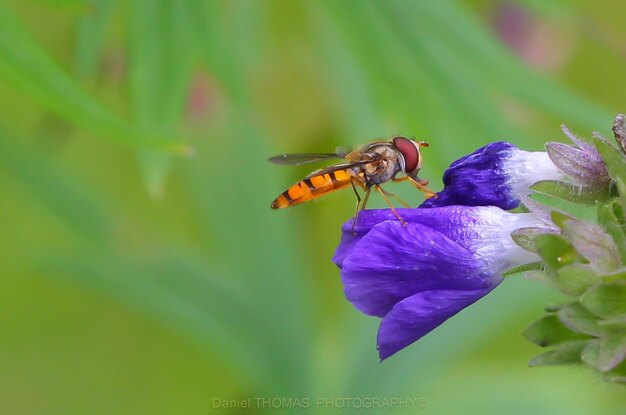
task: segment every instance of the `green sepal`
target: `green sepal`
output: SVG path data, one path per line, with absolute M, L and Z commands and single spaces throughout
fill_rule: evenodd
M 626 384 L 626 361 L 624 361 L 615 368 L 605 374 L 603 378 L 607 382 Z
M 516 244 L 522 248 L 530 252 L 537 253 L 537 249 L 533 241 L 534 238 L 540 235 L 549 234 L 555 232 L 548 229 L 537 227 L 525 227 L 517 229 L 511 233 L 511 237 Z
M 584 364 L 597 370 L 598 362 L 598 358 L 600 343 L 598 339 L 595 339 L 588 342 L 588 343 L 584 348 L 581 353 L 581 359 Z
M 556 314 L 548 314 L 533 323 L 524 330 L 522 334 L 529 341 L 541 347 L 551 346 L 569 341 L 589 338 L 589 336 L 579 333 L 574 332 L 564 325 L 559 319 Z
M 604 274 L 601 275 L 600 278 L 602 282 L 609 282 L 622 281 L 626 281 L 626 267 L 622 267 L 612 272 Z
M 555 271 L 578 260 L 578 255 L 570 242 L 560 235 L 552 234 L 544 234 L 533 237 L 533 243 L 536 251 L 544 261 L 550 270 Z
M 619 267 L 621 259 L 616 246 L 613 240 L 600 226 L 571 217 L 561 212 L 553 211 L 552 216 L 553 222 L 563 231 L 563 235 L 569 240 L 577 252 L 589 261 L 594 270 L 601 272 L 611 272 Z
M 626 314 L 626 280 L 618 280 L 613 282 L 596 284 L 587 291 L 581 298 L 580 303 L 594 314 L 600 317 L 608 319 L 621 316 Z
M 596 137 L 594 139 L 594 143 L 606 166 L 609 174 L 612 179 L 615 180 L 626 177 L 626 159 L 621 151 L 609 143 Z
M 597 369 L 603 372 L 607 372 L 617 367 L 621 363 L 623 362 L 626 355 L 626 328 L 620 327 L 622 328 L 613 328 L 606 330 L 599 342 L 599 347 L 597 359 Z
M 600 188 L 588 186 L 582 186 L 554 180 L 544 180 L 535 183 L 529 187 L 530 189 L 540 194 L 565 200 L 569 202 L 594 205 L 597 201 L 606 199 L 610 196 L 605 187 Z
M 560 345 L 553 349 L 532 358 L 529 363 L 529 366 L 564 365 L 567 364 L 576 364 L 581 363 L 581 353 L 588 343 L 588 340 L 576 340 L 560 344 Z
M 619 178 L 615 179 L 615 187 L 617 188 L 619 196 L 618 200 L 622 209 L 622 212 L 626 212 L 626 183 L 625 183 L 623 178 Z
M 560 308 L 557 313 L 557 316 L 560 322 L 566 327 L 575 332 L 596 337 L 598 337 L 603 333 L 603 329 L 599 324 L 599 318 L 584 307 L 579 303 L 571 303 Z
M 626 221 L 624 217 L 624 210 L 621 204 L 616 199 L 608 203 L 598 206 L 598 222 L 606 232 L 606 233 L 610 235 L 616 246 L 623 262 L 626 261 L 626 235 L 623 230 L 626 229 Z
M 600 281 L 599 278 L 588 264 L 572 264 L 560 268 L 551 278 L 554 285 L 565 294 L 576 297 L 581 295 L 590 287 Z
M 626 267 L 621 267 L 623 268 L 616 269 L 615 271 L 600 275 L 600 282 L 605 282 L 626 281 Z

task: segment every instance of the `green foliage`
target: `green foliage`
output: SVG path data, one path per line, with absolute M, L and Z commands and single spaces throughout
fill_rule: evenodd
M 485 1 L 185 0 L 7 0 L 0 3 L 0 249 L 2 255 L 0 341 L 0 364 L 5 380 L 0 395 L 5 413 L 120 414 L 211 413 L 212 398 L 275 397 L 424 397 L 440 413 L 511 413 L 510 401 L 520 402 L 519 414 L 539 407 L 548 412 L 575 414 L 608 411 L 626 401 L 600 389 L 588 394 L 588 381 L 557 372 L 543 377 L 518 365 L 526 346 L 512 335 L 515 319 L 526 319 L 544 297 L 522 279 L 509 279 L 496 292 L 395 358 L 379 365 L 374 344 L 375 321 L 359 314 L 344 299 L 336 267 L 329 260 L 338 241 L 339 226 L 352 215 L 351 194 L 336 194 L 318 203 L 278 212 L 269 211 L 268 202 L 304 172 L 270 166 L 264 159 L 282 151 L 326 151 L 400 133 L 431 141 L 424 155 L 424 175 L 437 190 L 443 170 L 456 159 L 494 140 L 509 140 L 524 149 L 539 149 L 560 122 L 574 123 L 576 128 L 593 129 L 610 117 L 613 107 L 623 106 L 621 53 L 588 46 L 588 40 L 578 42 L 557 68 L 546 69 L 504 43 L 492 20 L 504 2 Z M 600 278 L 564 236 L 531 245 L 536 233 L 525 233 L 528 249 L 541 251 L 552 267 L 540 266 L 566 292 L 578 297 Z M 620 343 L 601 343 L 594 329 L 594 316 L 607 329 L 619 331 L 620 317 L 601 318 L 566 305 L 550 312 L 561 321 L 560 334 L 581 333 L 598 339 L 584 342 L 583 361 L 609 361 L 620 353 Z M 586 22 L 589 9 L 525 0 L 546 15 L 532 15 L 531 29 L 541 23 L 583 40 L 589 28 L 557 20 L 555 9 Z M 623 257 L 623 202 L 616 198 L 599 220 Z M 537 363 L 570 360 L 580 351 L 581 340 L 561 342 Z M 420 200 L 410 187 L 396 186 L 399 195 L 416 205 Z M 620 268 L 600 276 L 608 284 L 625 278 Z M 626 378 L 622 363 L 604 375 L 616 381 Z M 610 27 L 618 12 L 592 17 Z M 346 410 L 311 408 L 310 413 L 342 413 Z M 599 50 L 615 61 L 597 63 Z M 194 146 L 196 158 L 178 157 Z M 216 413 L 242 412 L 237 409 L 215 409 Z M 249 412 L 276 413 L 268 408 Z
M 598 281 L 598 277 L 588 264 L 572 264 L 559 269 L 554 275 L 556 286 L 563 291 L 566 295 L 579 296 L 583 294 L 588 288 Z
M 576 218 L 558 211 L 552 211 L 552 221 L 560 229 L 560 234 L 528 235 L 523 238 L 516 234 L 514 240 L 521 246 L 539 253 L 543 261 L 544 279 L 551 285 L 571 298 L 568 304 L 558 307 L 529 326 L 524 332 L 524 336 L 530 341 L 543 347 L 554 348 L 532 359 L 529 365 L 583 364 L 600 372 L 607 382 L 625 383 L 623 367 L 626 354 L 626 260 L 624 245 L 626 240 L 625 209 L 623 187 L 614 182 L 612 186 L 620 191 L 617 195 L 604 194 L 603 198 L 596 199 L 597 224 Z M 626 175 L 626 156 L 604 140 L 596 139 L 595 144 L 611 177 L 618 180 Z M 585 198 L 557 183 L 541 182 L 532 187 L 535 191 L 572 202 L 589 203 L 592 199 Z
M 37 44 L 5 5 L 0 5 L 0 74 L 22 90 L 29 94 L 47 108 L 71 122 L 97 135 L 136 146 L 154 149 L 170 153 L 189 154 L 189 147 L 178 143 L 173 143 L 159 132 L 141 130 L 138 126 L 129 123 L 90 96 L 51 59 Z
M 533 366 L 560 365 L 573 364 L 581 363 L 581 354 L 588 343 L 579 339 L 578 341 L 571 341 L 562 343 L 550 350 L 546 352 L 536 356 L 530 360 L 529 365 Z
M 531 187 L 531 189 L 538 193 L 576 203 L 595 204 L 598 200 L 606 197 L 604 189 L 599 189 L 599 190 L 589 187 L 582 187 L 559 181 L 546 180 L 535 183 Z
M 557 312 L 557 316 L 560 322 L 574 332 L 597 337 L 601 335 L 601 328 L 599 324 L 599 318 L 582 305 L 579 303 L 575 302 L 559 308 Z
M 626 281 L 617 281 L 608 283 L 600 283 L 596 284 L 584 293 L 580 300 L 582 305 L 592 312 L 600 317 L 607 319 L 619 317 L 626 315 Z
M 544 234 L 536 236 L 533 240 L 535 250 L 543 260 L 549 269 L 555 271 L 566 265 L 570 264 L 576 261 L 578 256 L 570 241 L 559 235 L 553 234 Z
M 597 138 L 594 139 L 595 146 L 605 162 L 609 174 L 613 180 L 624 179 L 626 176 L 626 166 L 623 162 L 624 154 L 614 146 L 604 140 Z
M 566 327 L 556 314 L 548 314 L 535 322 L 524 330 L 523 334 L 526 339 L 542 347 L 553 346 L 561 343 L 588 337 L 586 335 L 573 331 Z

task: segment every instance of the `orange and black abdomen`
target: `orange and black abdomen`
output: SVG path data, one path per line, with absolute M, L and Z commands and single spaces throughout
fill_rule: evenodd
M 337 170 L 326 173 L 323 173 L 311 176 L 295 184 L 278 196 L 272 203 L 271 208 L 276 209 L 285 208 L 309 201 L 332 191 L 347 187 L 351 184 L 352 173 L 348 170 Z

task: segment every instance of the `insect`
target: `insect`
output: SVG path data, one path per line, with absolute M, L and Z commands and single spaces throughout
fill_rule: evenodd
M 389 197 L 395 197 L 403 206 L 410 206 L 393 194 L 382 189 L 381 185 L 390 181 L 398 182 L 408 181 L 428 197 L 437 197 L 436 193 L 427 188 L 428 181 L 419 179 L 417 175 L 421 167 L 422 159 L 420 148 L 430 146 L 425 142 L 418 142 L 402 136 L 395 136 L 389 141 L 381 141 L 373 142 L 357 150 L 349 151 L 339 149 L 334 153 L 322 153 L 284 154 L 269 158 L 270 162 L 283 165 L 301 165 L 338 158 L 346 161 L 313 172 L 280 194 L 271 204 L 272 209 L 286 208 L 309 201 L 331 192 L 351 186 L 357 198 L 354 224 L 360 210 L 365 208 L 372 188 L 379 192 L 401 223 L 406 224 L 392 204 Z M 365 194 L 362 200 L 356 187 L 361 187 Z M 400 174 L 405 174 L 401 177 L 396 177 Z

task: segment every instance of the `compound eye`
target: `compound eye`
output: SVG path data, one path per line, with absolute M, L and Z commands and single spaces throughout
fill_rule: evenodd
M 419 160 L 420 156 L 418 148 L 415 142 L 409 139 L 402 137 L 395 137 L 392 141 L 394 145 L 400 152 L 403 156 L 405 160 L 405 173 L 413 173 L 417 168 L 419 164 Z

